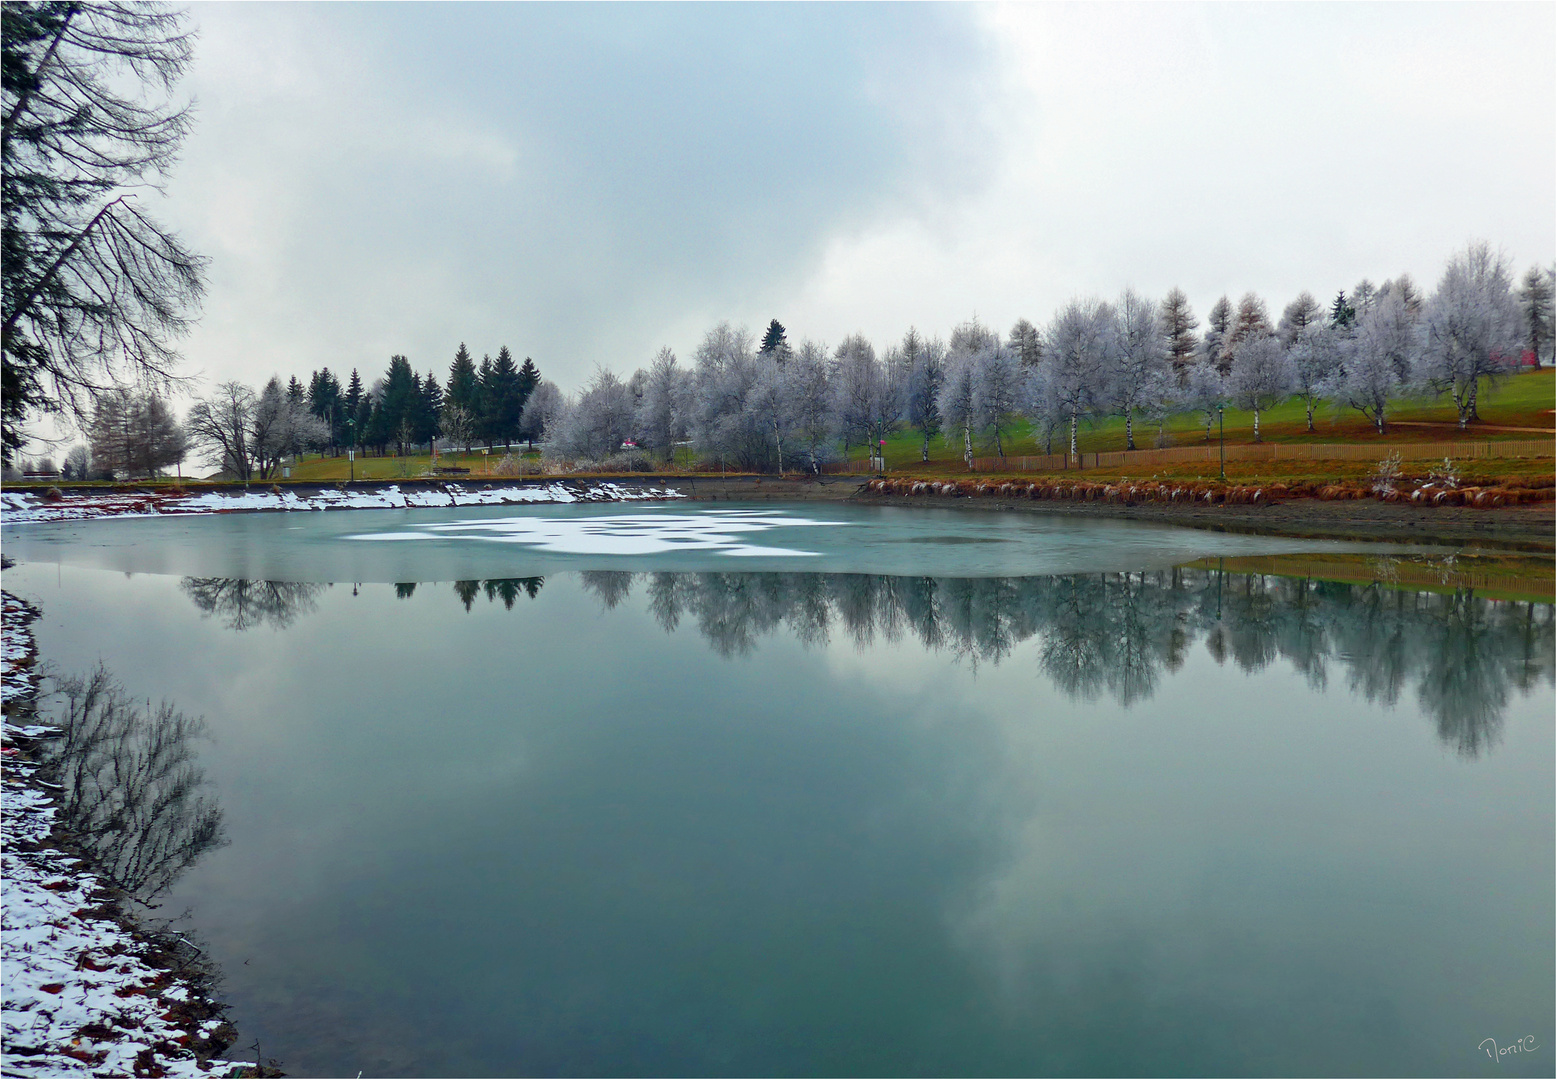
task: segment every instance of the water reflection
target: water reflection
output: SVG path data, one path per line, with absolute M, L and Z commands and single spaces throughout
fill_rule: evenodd
M 226 628 L 240 631 L 266 626 L 279 630 L 287 628 L 300 616 L 316 610 L 318 597 L 327 586 L 313 583 L 207 577 L 184 577 L 180 586 L 204 615 L 219 617 Z
M 222 810 L 202 793 L 207 782 L 195 759 L 194 742 L 205 735 L 204 721 L 189 718 L 165 701 L 156 707 L 131 700 L 110 673 L 100 666 L 89 676 L 64 678 L 57 683 L 58 735 L 47 748 L 61 786 L 62 824 L 93 857 L 97 866 L 115 885 L 145 904 L 163 892 L 206 852 L 225 843 Z
M 782 630 L 809 646 L 825 645 L 840 634 L 860 647 L 912 637 L 925 647 L 976 664 L 1002 662 L 1021 644 L 1036 639 L 1038 666 L 1045 678 L 1071 698 L 1090 702 L 1106 695 L 1126 707 L 1151 699 L 1164 676 L 1179 670 L 1191 648 L 1202 641 L 1213 659 L 1250 673 L 1284 661 L 1318 690 L 1339 676 L 1350 691 L 1372 702 L 1393 707 L 1410 691 L 1448 748 L 1472 759 L 1496 744 L 1510 694 L 1554 681 L 1552 605 L 1487 599 L 1468 589 L 1435 591 L 1186 567 L 1166 571 L 1010 578 L 946 578 L 840 574 L 586 571 L 578 574 L 583 587 L 611 611 L 643 586 L 649 613 L 668 634 L 688 621 L 721 657 L 749 655 L 763 636 Z M 204 612 L 221 612 L 233 630 L 263 624 L 282 626 L 313 607 L 319 586 L 186 578 L 183 586 Z M 456 581 L 453 590 L 468 612 L 482 593 L 512 610 L 519 597 L 537 597 L 543 577 Z M 396 584 L 396 596 L 410 598 L 416 585 Z

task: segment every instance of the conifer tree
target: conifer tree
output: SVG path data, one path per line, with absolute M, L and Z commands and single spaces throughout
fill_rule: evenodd
M 476 369 L 464 343 L 462 342 L 451 365 L 449 378 L 444 396 L 449 404 L 458 406 L 474 414 L 478 394 Z
M 1164 297 L 1159 312 L 1162 334 L 1166 344 L 1168 360 L 1174 373 L 1181 381 L 1185 378 L 1188 365 L 1193 362 L 1196 347 L 1195 328 L 1199 324 L 1191 309 L 1187 295 L 1179 288 L 1175 287 Z
M 493 427 L 494 410 L 490 391 L 493 366 L 490 355 L 484 355 L 483 360 L 476 374 L 476 389 L 470 408 L 475 421 L 478 437 L 491 448 L 497 437 Z
M 518 437 L 523 404 L 519 372 L 508 348 L 505 344 L 501 348 L 484 381 L 488 411 L 488 420 L 491 437 L 509 446 Z
M 773 319 L 765 332 L 758 352 L 767 355 L 781 362 L 788 357 L 789 349 L 786 338 L 786 329 L 777 319 Z
M 1340 290 L 1332 304 L 1329 317 L 1331 326 L 1340 330 L 1350 327 L 1356 316 L 1356 311 L 1350 304 L 1344 290 Z

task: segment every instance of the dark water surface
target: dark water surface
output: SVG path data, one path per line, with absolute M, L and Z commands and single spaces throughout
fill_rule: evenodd
M 1198 560 L 1361 547 L 1038 517 L 768 504 L 744 509 L 605 507 L 275 514 L 5 527 L 6 588 L 42 602 L 42 656 L 63 673 L 107 664 L 132 696 L 166 699 L 208 724 L 196 750 L 229 843 L 206 851 L 158 901 L 211 947 L 242 1033 L 293 1075 L 1242 1075 L 1551 1075 L 1554 1031 L 1553 607 L 1473 593 L 1230 573 Z

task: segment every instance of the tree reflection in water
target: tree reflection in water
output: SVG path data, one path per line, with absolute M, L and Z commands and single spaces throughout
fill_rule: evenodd
M 181 587 L 204 615 L 219 617 L 226 628 L 241 631 L 267 625 L 278 630 L 287 628 L 300 615 L 309 614 L 316 610 L 318 597 L 328 585 L 312 583 L 205 577 L 186 577 L 181 580 Z
M 1045 677 L 1074 700 L 1093 701 L 1106 694 L 1126 707 L 1152 698 L 1163 675 L 1177 671 L 1199 639 L 1216 661 L 1251 673 L 1283 660 L 1318 690 L 1339 672 L 1350 692 L 1391 707 L 1410 689 L 1448 747 L 1472 759 L 1496 745 L 1511 692 L 1554 682 L 1552 605 L 1484 599 L 1468 589 L 1437 592 L 1208 569 L 1177 568 L 1168 571 L 1011 578 L 944 578 L 843 574 L 584 571 L 581 584 L 610 611 L 625 601 L 639 583 L 646 589 L 648 611 L 668 633 L 690 621 L 720 656 L 735 657 L 753 652 L 762 636 L 782 628 L 807 646 L 827 644 L 839 632 L 860 647 L 913 635 L 924 647 L 976 663 L 1001 663 L 1021 644 L 1036 638 L 1037 664 Z M 300 613 L 313 610 L 320 586 L 187 578 L 183 586 L 204 612 L 223 614 L 229 627 L 285 626 Z M 543 577 L 458 581 L 453 588 L 468 612 L 482 592 L 512 609 L 520 595 L 537 597 Z M 396 594 L 408 599 L 415 585 L 398 584 Z
M 100 665 L 90 676 L 59 679 L 57 686 L 58 734 L 47 747 L 61 786 L 62 825 L 75 836 L 112 883 L 143 903 L 149 903 L 207 851 L 225 843 L 222 809 L 204 796 L 205 778 L 196 763 L 193 742 L 204 735 L 204 721 L 189 718 L 165 701 L 156 707 L 131 700 L 112 676 Z

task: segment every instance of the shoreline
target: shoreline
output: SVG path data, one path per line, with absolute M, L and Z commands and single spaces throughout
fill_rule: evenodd
M 75 488 L 48 499 L 35 487 L 0 492 L 1 523 L 70 520 L 114 516 L 484 505 L 526 505 L 675 500 L 694 502 L 741 501 L 815 501 L 1102 517 L 1222 531 L 1321 539 L 1430 543 L 1453 547 L 1480 546 L 1538 554 L 1557 553 L 1557 504 L 1545 501 L 1483 508 L 1361 498 L 1287 498 L 1274 501 L 1163 501 L 1116 492 L 1090 499 L 1034 498 L 986 483 L 983 491 L 901 493 L 869 476 L 632 477 L 537 480 L 411 480 L 212 487 L 198 491 L 126 485 L 114 489 Z
M 149 927 L 134 911 L 135 900 L 114 888 L 92 863 L 83 846 L 57 820 L 62 807 L 58 778 L 43 748 L 59 729 L 35 721 L 43 674 L 31 625 L 41 613 L 35 605 L 3 592 L 3 723 L 0 734 L 3 751 L 3 834 L 4 890 L 3 1069 L 5 1076 L 253 1076 L 243 1064 L 220 1058 L 238 1035 L 216 994 L 218 975 L 200 949 L 174 930 Z

